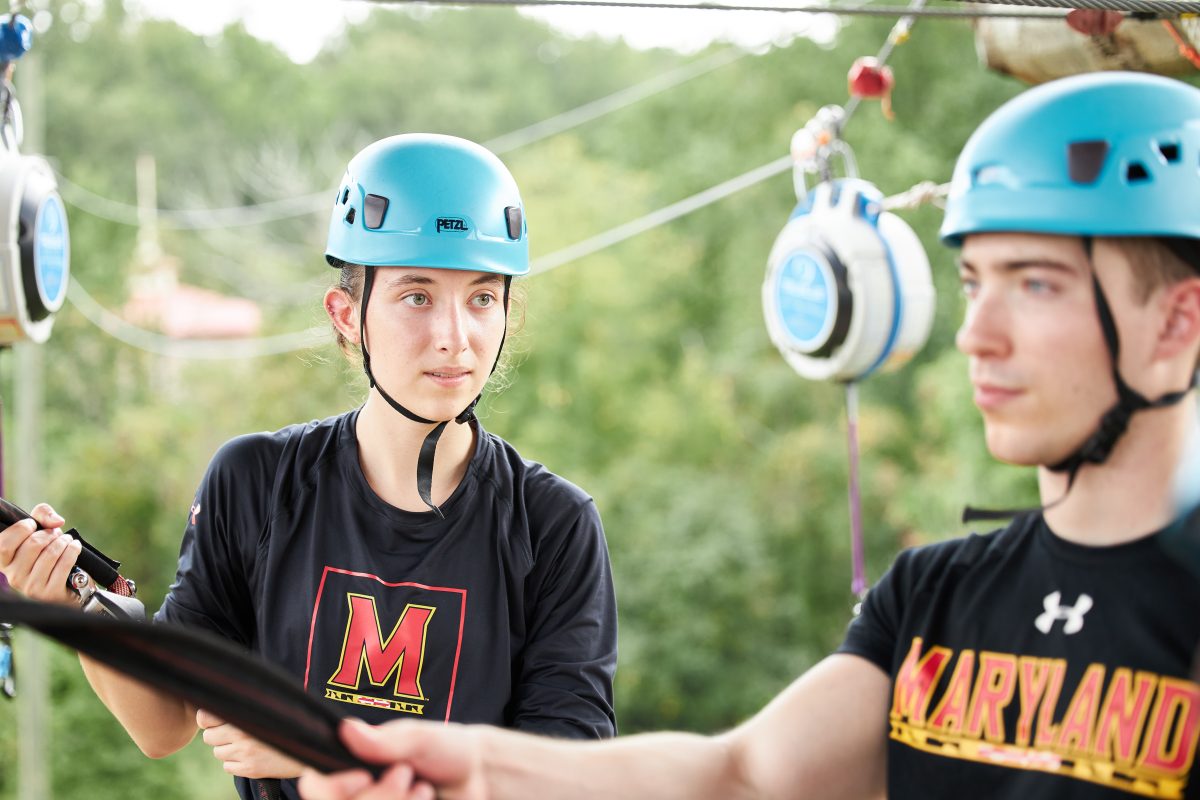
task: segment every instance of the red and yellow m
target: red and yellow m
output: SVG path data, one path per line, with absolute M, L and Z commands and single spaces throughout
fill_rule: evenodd
M 349 605 L 349 615 L 338 669 L 329 680 L 329 684 L 357 690 L 364 667 L 370 684 L 384 686 L 395 672 L 395 696 L 425 700 L 420 684 L 428 625 L 436 609 L 430 606 L 407 604 L 385 641 L 382 631 L 374 597 L 350 593 L 347 597 Z

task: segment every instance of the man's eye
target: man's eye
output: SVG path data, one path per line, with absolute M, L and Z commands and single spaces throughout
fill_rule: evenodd
M 488 294 L 483 294 L 476 296 L 475 301 L 476 305 L 483 307 L 487 307 L 491 305 L 495 302 L 495 298 Z
M 411 306 L 418 307 L 427 305 L 429 301 L 428 295 L 416 293 L 407 296 L 403 298 L 403 301 Z

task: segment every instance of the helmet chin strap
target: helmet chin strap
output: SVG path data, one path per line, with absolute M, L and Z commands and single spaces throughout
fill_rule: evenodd
M 444 517 L 440 509 L 432 500 L 432 484 L 434 460 L 438 442 L 450 420 L 439 421 L 427 419 L 410 411 L 392 397 L 377 382 L 370 367 L 370 357 L 366 340 L 366 321 L 368 301 L 373 287 L 376 267 L 364 266 L 364 282 L 360 312 L 360 347 L 364 369 L 371 387 L 375 389 L 393 409 L 414 422 L 435 426 L 425 437 L 419 454 L 417 468 L 417 486 L 419 495 L 423 502 L 440 517 Z M 499 349 L 489 374 L 495 373 L 507 334 L 507 318 L 509 307 L 509 293 L 512 277 L 505 275 L 503 302 L 505 317 L 505 324 Z M 481 391 L 463 411 L 452 419 L 459 425 L 476 420 L 474 409 L 482 396 Z
M 1086 464 L 1101 464 L 1105 462 L 1127 429 L 1133 414 L 1143 410 L 1167 407 L 1182 401 L 1196 384 L 1195 374 L 1189 385 L 1182 390 L 1165 394 L 1151 401 L 1129 386 L 1120 373 L 1119 364 L 1120 341 L 1111 309 L 1093 266 L 1092 279 L 1095 304 L 1110 358 L 1112 374 L 1118 397 L 1117 402 L 1105 412 L 1093 433 L 1069 455 L 1055 464 L 1045 466 L 1051 471 L 1068 473 L 1067 488 L 1058 499 L 1049 504 L 1038 507 L 1015 509 L 979 509 L 968 506 L 963 510 L 962 521 L 966 523 L 977 520 L 998 520 L 1009 519 L 1023 513 L 1048 510 L 1063 502 L 1073 486 L 1079 470 Z M 1090 264 L 1093 256 L 1093 238 L 1085 235 L 1082 241 Z

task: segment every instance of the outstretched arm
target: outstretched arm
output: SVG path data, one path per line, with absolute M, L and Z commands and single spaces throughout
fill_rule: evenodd
M 746 724 L 717 737 L 672 733 L 647 734 L 598 743 L 572 743 L 479 726 L 448 726 L 401 722 L 374 728 L 348 722 L 342 734 L 351 750 L 368 761 L 398 765 L 374 783 L 363 772 L 324 776 L 310 772 L 300 781 L 301 794 L 308 800 L 372 800 L 385 798 L 432 798 L 434 787 L 442 800 L 500 800 L 522 798 L 638 797 L 687 800 L 698 798 L 819 798 L 830 800 L 882 797 L 884 790 L 889 679 L 877 666 L 855 656 L 834 655 L 812 668 Z M 412 770 L 420 779 L 410 785 Z

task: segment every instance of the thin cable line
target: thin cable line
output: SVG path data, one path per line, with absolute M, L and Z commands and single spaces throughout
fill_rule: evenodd
M 69 286 L 68 299 L 96 328 L 128 345 L 149 352 L 189 359 L 238 359 L 285 353 L 319 346 L 325 343 L 327 333 L 320 327 L 258 339 L 181 341 L 132 325 L 99 304 L 73 277 Z M 577 243 L 534 259 L 531 263 L 530 277 L 547 272 L 586 257 L 697 210 L 764 181 L 791 168 L 792 160 L 789 154 L 682 200 Z M 884 209 L 912 209 L 924 203 L 936 203 L 946 192 L 948 185 L 923 182 L 906 191 L 884 198 Z
M 318 327 L 290 333 L 254 338 L 195 340 L 179 340 L 132 325 L 104 307 L 89 294 L 75 277 L 71 279 L 68 289 L 68 300 L 91 323 L 109 336 L 137 349 L 160 355 L 199 360 L 245 359 L 286 353 L 320 346 L 329 342 L 328 331 Z
M 791 168 L 792 160 L 789 154 L 689 197 L 585 240 L 533 260 L 530 275 L 543 273 L 592 254 L 690 213 L 756 184 Z
M 1086 9 L 1120 11 L 1162 18 L 1177 18 L 1183 14 L 1192 14 L 1200 12 L 1200 2 L 1191 2 L 1187 0 L 977 0 L 989 5 L 995 4 L 1040 7 L 1046 8 Z
M 809 5 L 801 6 L 686 4 L 632 0 L 370 0 L 381 5 L 413 5 L 559 7 L 645 8 L 702 11 L 741 11 L 897 17 L 912 15 L 910 9 L 895 6 L 853 5 Z M 981 9 L 939 7 L 916 12 L 915 16 L 941 18 L 960 18 L 965 19 L 985 17 L 1004 18 L 1033 18 L 1040 19 L 1065 17 L 1070 0 L 1063 0 L 1063 4 L 1055 6 L 1065 10 L 1061 15 L 1011 10 L 986 11 Z M 1153 5 L 1165 7 L 1167 16 L 1176 16 L 1192 9 L 1173 10 L 1175 6 L 1200 6 L 1196 3 L 1171 0 L 1161 0 Z M 1148 3 L 1148 0 L 1111 0 L 1115 2 Z M 1106 0 L 1083 0 L 1094 3 Z
M 695 61 L 546 120 L 483 142 L 484 146 L 498 154 L 505 153 L 552 136 L 660 93 L 734 62 L 746 56 L 749 52 L 734 48 L 729 48 L 704 59 Z
M 505 153 L 547 138 L 626 107 L 732 63 L 748 54 L 737 48 L 729 48 L 705 58 L 694 61 L 552 117 L 483 142 L 484 146 L 496 153 Z M 338 186 L 332 185 L 329 190 L 244 206 L 207 209 L 157 209 L 159 228 L 177 230 L 197 230 L 254 226 L 324 211 L 329 208 Z M 139 225 L 138 206 L 99 195 L 56 172 L 60 189 L 70 204 L 91 215 L 108 221 L 131 226 Z

